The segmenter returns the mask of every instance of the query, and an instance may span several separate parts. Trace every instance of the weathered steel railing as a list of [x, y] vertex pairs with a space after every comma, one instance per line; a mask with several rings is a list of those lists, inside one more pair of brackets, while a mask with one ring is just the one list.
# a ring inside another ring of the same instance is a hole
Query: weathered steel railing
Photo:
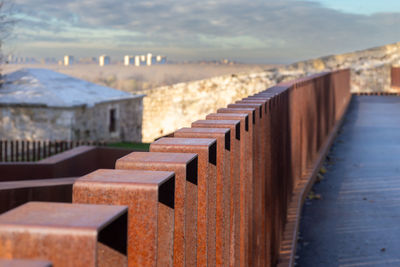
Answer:
[[37, 161], [54, 155], [76, 147], [85, 145], [96, 146], [103, 146], [106, 144], [104, 142], [82, 141], [60, 141], [38, 140], [0, 140], [0, 162], [24, 162]]
[[[134, 152], [116, 161], [116, 170], [98, 170], [77, 180], [73, 188], [73, 204], [58, 207], [69, 211], [57, 211], [57, 207], [40, 204], [33, 206], [22, 206], [0, 216], [0, 258], [44, 259], [53, 262], [54, 266], [156, 266], [291, 266], [293, 263], [301, 205], [336, 132], [350, 100], [350, 74], [347, 69], [328, 73], [323, 73], [275, 86], [223, 108], [201, 120], [193, 122], [192, 127], [177, 130], [171, 137], [164, 137], [152, 143], [149, 152]], [[74, 241], [79, 239], [86, 243], [69, 242], [68, 249], [59, 253], [64, 245], [53, 246], [45, 240], [55, 240], [54, 233], [58, 231], [63, 234], [65, 239]], [[93, 204], [125, 205], [121, 208], [107, 209], [104, 205], [93, 209], [76, 203]], [[40, 227], [40, 235], [32, 234], [28, 237], [19, 236], [20, 230], [36, 233]], [[54, 218], [59, 213], [61, 223], [55, 223]], [[93, 239], [84, 238], [86, 229]], [[35, 216], [40, 216], [40, 220], [34, 220]]]
[[400, 67], [392, 67], [391, 70], [391, 86], [395, 88], [400, 88]]

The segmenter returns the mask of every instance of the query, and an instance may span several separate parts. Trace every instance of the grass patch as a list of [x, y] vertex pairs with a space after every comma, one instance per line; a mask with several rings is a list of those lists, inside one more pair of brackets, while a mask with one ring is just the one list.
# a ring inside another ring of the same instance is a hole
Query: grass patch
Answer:
[[139, 151], [149, 151], [150, 143], [142, 143], [124, 142], [118, 142], [116, 143], [111, 143], [106, 145], [109, 147], [120, 148], [131, 149]]

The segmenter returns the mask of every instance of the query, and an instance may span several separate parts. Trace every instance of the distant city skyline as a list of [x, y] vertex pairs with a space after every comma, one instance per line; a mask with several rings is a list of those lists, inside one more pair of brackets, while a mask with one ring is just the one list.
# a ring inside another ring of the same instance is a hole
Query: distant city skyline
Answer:
[[157, 0], [149, 1], [141, 0], [129, 1], [87, 0], [83, 1], [73, 0], [13, 0], [11, 10], [16, 22], [12, 36], [4, 42], [4, 53], [41, 58], [62, 56], [68, 54], [83, 58], [89, 55], [95, 57], [105, 54], [115, 58], [122, 58], [126, 55], [144, 54], [151, 50], [155, 54], [163, 54], [173, 61], [186, 61], [209, 60], [226, 58], [230, 60], [247, 63], [287, 63], [326, 55], [353, 51], [400, 41], [400, 2], [392, 0], [371, 1], [319, 0], [310, 1], [288, 0], [255, 0], [250, 2], [242, 0], [206, 0], [202, 1], [186, 0]]

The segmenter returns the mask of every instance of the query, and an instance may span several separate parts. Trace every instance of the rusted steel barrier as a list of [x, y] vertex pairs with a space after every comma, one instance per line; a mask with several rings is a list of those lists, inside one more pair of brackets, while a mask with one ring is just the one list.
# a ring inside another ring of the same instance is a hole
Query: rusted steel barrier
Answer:
[[396, 88], [400, 88], [400, 67], [392, 67], [391, 70], [391, 87]]
[[42, 179], [48, 179], [62, 177], [75, 177], [84, 175], [100, 168], [114, 168], [116, 160], [134, 151], [131, 149], [113, 148], [103, 147], [81, 146], [76, 148], [66, 151], [37, 162], [0, 162], [0, 182]]
[[[253, 226], [254, 220], [254, 211], [253, 206], [255, 202], [254, 188], [255, 182], [255, 167], [253, 163], [255, 155], [254, 153], [255, 149], [255, 140], [254, 129], [256, 121], [255, 118], [255, 108], [220, 108], [217, 112], [222, 115], [233, 115], [232, 119], [236, 117], [241, 119], [241, 123], [243, 123], [243, 117], [238, 117], [238, 114], [247, 114], [248, 118], [244, 121], [245, 125], [245, 131], [248, 132], [246, 141], [246, 157], [245, 166], [247, 175], [246, 178], [248, 182], [246, 194], [247, 194], [247, 200], [249, 215], [248, 217], [249, 221], [249, 226]], [[215, 119], [215, 114], [209, 114], [208, 118], [214, 117]], [[244, 184], [245, 183], [241, 183], [241, 189]], [[249, 239], [253, 238], [249, 235]], [[256, 229], [252, 228], [253, 232]]]
[[128, 206], [128, 217], [127, 244], [128, 266], [173, 266], [173, 240], [175, 185], [175, 176], [173, 172], [155, 171], [115, 170], [100, 169], [77, 180], [74, 185], [73, 190], [73, 203], [125, 205]]
[[[248, 262], [247, 260], [249, 266], [260, 266], [261, 262], [266, 262], [263, 258], [265, 255], [264, 249], [265, 243], [265, 210], [262, 206], [265, 193], [264, 186], [265, 182], [264, 175], [265, 170], [263, 162], [264, 160], [262, 136], [263, 116], [263, 108], [261, 104], [255, 103], [250, 103], [242, 101], [238, 101], [234, 104], [228, 105], [228, 108], [255, 108], [255, 116], [253, 117], [255, 121], [253, 133], [253, 142], [258, 144], [254, 149], [253, 153], [254, 175], [251, 193], [252, 193], [252, 198], [250, 210], [251, 213], [250, 217], [248, 249], [249, 253]], [[248, 144], [246, 149], [251, 149]]]
[[33, 201], [63, 202], [72, 202], [72, 188], [73, 184], [78, 177], [69, 177], [67, 178], [43, 179], [20, 181], [0, 182], [0, 214], [17, 207], [28, 202]]
[[197, 239], [197, 266], [214, 266], [216, 263], [216, 183], [217, 147], [215, 139], [189, 138], [162, 138], [150, 144], [150, 152], [194, 153], [198, 154], [198, 186]]
[[226, 128], [230, 129], [230, 193], [229, 200], [230, 204], [229, 245], [229, 262], [230, 266], [239, 266], [240, 260], [240, 207], [239, 203], [240, 187], [240, 164], [237, 163], [241, 153], [240, 150], [240, 141], [241, 125], [240, 120], [200, 120], [192, 123], [192, 128], [208, 128], [217, 129], [221, 128], [226, 129]]
[[174, 133], [174, 137], [183, 138], [212, 138], [217, 140], [217, 164], [216, 199], [216, 264], [219, 266], [229, 266], [229, 240], [230, 218], [230, 133], [230, 129], [226, 128], [182, 128]]
[[46, 158], [70, 149], [80, 146], [88, 145], [93, 146], [104, 146], [107, 144], [104, 142], [90, 141], [64, 141], [34, 140], [0, 140], [0, 162], [14, 162], [37, 161]]
[[186, 153], [171, 153], [149, 152], [134, 152], [116, 161], [116, 169], [133, 170], [174, 171], [175, 175], [175, 213], [174, 236], [174, 266], [196, 266], [197, 228], [197, 193], [198, 175], [197, 171], [198, 165], [198, 158], [196, 154]]
[[[302, 204], [315, 178], [343, 117], [350, 99], [350, 70], [341, 70], [333, 72], [317, 74], [290, 82], [280, 84], [248, 97], [208, 115], [206, 119], [193, 122], [190, 128], [179, 129], [168, 138], [161, 138], [150, 145], [150, 152], [129, 154], [116, 162], [116, 170], [102, 170], [88, 175], [75, 184], [74, 199], [81, 199], [93, 203], [124, 204], [128, 206], [129, 230], [136, 229], [133, 236], [138, 240], [149, 234], [153, 237], [146, 239], [138, 249], [136, 257], [142, 257], [157, 266], [195, 266], [293, 266]], [[168, 171], [170, 181], [174, 175], [176, 181], [168, 183], [175, 187], [175, 193], [163, 189], [161, 180], [156, 181], [150, 177], [141, 176], [140, 183], [128, 182], [128, 173]], [[152, 208], [129, 198], [131, 189], [139, 199], [146, 184], [153, 184], [152, 197], [140, 199], [152, 204]], [[164, 196], [176, 210], [165, 214], [159, 206], [161, 190]], [[153, 222], [148, 228], [140, 227], [140, 223]], [[0, 216], [0, 231], [2, 220], [9, 218], [7, 213]], [[51, 223], [53, 219], [43, 218]], [[197, 176], [197, 187], [194, 181]], [[41, 213], [36, 210], [36, 216]], [[130, 241], [128, 247], [133, 247]]]
[[46, 259], [50, 261], [56, 266], [124, 266], [126, 262], [126, 242], [127, 208], [123, 206], [68, 204], [40, 202], [29, 202], [0, 216], [0, 258]]
[[206, 120], [212, 121], [217, 120], [225, 121], [226, 120], [240, 120], [240, 135], [241, 151], [240, 156], [242, 157], [235, 160], [241, 163], [240, 169], [239, 192], [239, 198], [240, 224], [239, 228], [240, 232], [241, 252], [243, 251], [242, 256], [242, 262], [246, 262], [251, 265], [252, 257], [249, 257], [251, 250], [249, 239], [252, 238], [251, 232], [252, 220], [251, 198], [252, 194], [251, 189], [253, 181], [251, 170], [248, 163], [251, 159], [249, 161], [243, 160], [250, 156], [249, 149], [249, 120], [247, 114], [235, 114], [213, 113], [206, 116]]

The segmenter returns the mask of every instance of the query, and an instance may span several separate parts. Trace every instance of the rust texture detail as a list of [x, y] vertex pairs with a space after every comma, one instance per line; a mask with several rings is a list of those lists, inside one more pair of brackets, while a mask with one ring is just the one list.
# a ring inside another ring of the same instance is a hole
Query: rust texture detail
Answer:
[[242, 262], [248, 262], [248, 265], [252, 266], [251, 247], [251, 242], [248, 241], [252, 239], [251, 229], [252, 219], [252, 213], [251, 194], [250, 189], [252, 185], [252, 175], [248, 165], [249, 153], [249, 133], [248, 126], [249, 122], [247, 114], [233, 114], [213, 113], [206, 116], [206, 120], [240, 120], [240, 145], [241, 143], [239, 161], [241, 166], [240, 167], [239, 192], [239, 198], [240, 222], [239, 226], [240, 230], [240, 239], [242, 256]]
[[262, 151], [261, 132], [262, 115], [263, 110], [261, 104], [243, 103], [229, 104], [227, 108], [254, 108], [254, 113], [252, 118], [254, 122], [253, 134], [252, 138], [254, 143], [257, 144], [254, 148], [253, 155], [253, 168], [254, 182], [251, 184], [252, 188], [251, 203], [254, 203], [250, 209], [251, 213], [250, 230], [248, 246], [247, 250], [249, 255], [246, 262], [252, 266], [259, 266], [260, 258], [265, 254], [259, 252], [264, 249], [265, 242], [260, 235], [265, 235], [263, 225], [264, 223], [262, 214], [264, 211], [261, 207], [262, 201], [264, 198], [262, 197], [263, 187], [263, 175], [264, 165], [262, 164], [263, 156], [260, 152]]
[[196, 266], [197, 228], [197, 187], [198, 181], [197, 172], [198, 158], [196, 154], [188, 153], [172, 153], [150, 152], [134, 152], [116, 161], [116, 169], [133, 170], [171, 171], [175, 172], [175, 213], [174, 236], [174, 266]]
[[103, 204], [124, 205], [128, 206], [128, 246], [127, 250], [128, 258], [128, 266], [173, 266], [173, 244], [174, 206], [175, 176], [173, 172], [153, 171], [117, 170], [100, 169], [78, 179], [75, 183], [73, 189], [73, 201], [77, 203]]
[[391, 70], [391, 86], [395, 88], [400, 88], [400, 68], [398, 67], [392, 67]]
[[229, 238], [230, 242], [229, 249], [230, 254], [229, 259], [230, 266], [239, 266], [240, 262], [240, 204], [239, 200], [240, 190], [240, 164], [237, 164], [240, 157], [240, 152], [241, 146], [240, 139], [240, 120], [199, 120], [192, 123], [193, 128], [230, 128], [230, 198], [230, 219]]
[[230, 133], [230, 128], [183, 128], [178, 130], [174, 134], [175, 137], [188, 138], [213, 138], [217, 140], [217, 176], [216, 199], [216, 266], [229, 266], [229, 238], [230, 220], [229, 222], [230, 214]]
[[30, 202], [5, 213], [0, 216], [0, 258], [45, 259], [51, 261], [55, 267], [61, 266], [126, 266], [127, 232], [127, 206], [93, 205], [39, 202]]
[[162, 138], [150, 144], [150, 152], [196, 153], [198, 156], [198, 186], [197, 239], [197, 266], [214, 266], [216, 262], [216, 164], [216, 151], [217, 147], [215, 139], [205, 138]]
[[[282, 83], [248, 97], [206, 116], [206, 120], [199, 120], [192, 123], [191, 128], [183, 128], [152, 143], [149, 152], [136, 152], [129, 154], [112, 154], [108, 151], [96, 161], [107, 161], [105, 168], [113, 168], [115, 163], [116, 170], [100, 169], [76, 180], [72, 190], [74, 204], [30, 202], [0, 215], [0, 259], [47, 260], [57, 266], [237, 266], [293, 266], [295, 262], [296, 242], [302, 201], [311, 187], [323, 158], [346, 110], [350, 99], [350, 70], [341, 70], [316, 74], [293, 81]], [[0, 194], [0, 201], [17, 192], [21, 186], [36, 188], [46, 184], [39, 179], [33, 183], [24, 181], [2, 184], [0, 188], [11, 194]], [[11, 174], [11, 170], [19, 170], [18, 175], [10, 176], [10, 180], [22, 180], [32, 178], [53, 178], [49, 172], [43, 177], [36, 177], [32, 171], [21, 171], [25, 165], [7, 167], [6, 175]], [[75, 173], [71, 166], [86, 170], [94, 170], [93, 159], [87, 162], [79, 158], [65, 165], [66, 173]], [[71, 199], [71, 183], [77, 178], [68, 178], [62, 196], [43, 198], [50, 201]], [[14, 196], [4, 207], [10, 209], [22, 202]], [[45, 190], [51, 190], [53, 195], [53, 181], [47, 180]], [[38, 198], [34, 196], [23, 201]]]

